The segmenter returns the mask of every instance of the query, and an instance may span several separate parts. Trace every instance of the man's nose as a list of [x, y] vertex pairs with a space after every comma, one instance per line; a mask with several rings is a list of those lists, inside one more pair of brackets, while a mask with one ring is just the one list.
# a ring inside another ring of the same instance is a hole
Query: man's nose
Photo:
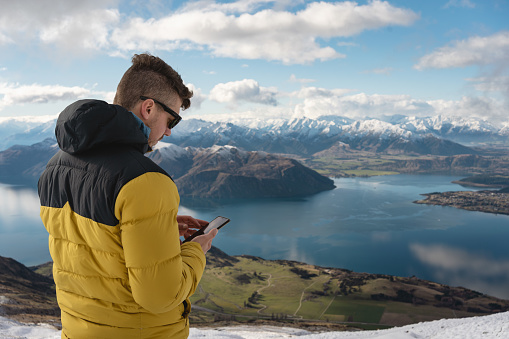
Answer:
[[171, 129], [170, 128], [166, 128], [166, 130], [164, 134], [164, 135], [169, 136], [171, 135]]

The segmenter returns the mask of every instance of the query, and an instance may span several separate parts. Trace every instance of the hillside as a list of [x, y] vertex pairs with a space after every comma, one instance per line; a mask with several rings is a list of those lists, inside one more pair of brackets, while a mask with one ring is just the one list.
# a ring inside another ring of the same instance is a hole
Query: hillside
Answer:
[[[226, 199], [237, 198], [289, 197], [309, 195], [335, 188], [333, 181], [304, 166], [295, 160], [262, 152], [246, 152], [230, 146], [217, 146], [206, 149], [199, 149], [191, 148], [181, 149], [177, 146], [169, 144], [163, 145], [148, 156], [168, 170], [173, 177], [179, 189], [179, 194], [183, 197], [220, 198]], [[159, 150], [168, 151], [163, 148], [173, 148], [173, 154], [177, 154], [177, 158], [166, 165], [165, 160], [159, 161]]]
[[[287, 260], [267, 260], [251, 256], [230, 256], [214, 247], [207, 254], [207, 266], [198, 290], [192, 298], [193, 308], [191, 315], [191, 326], [202, 326], [212, 324], [253, 323], [328, 329], [343, 329], [347, 326], [365, 329], [398, 326], [436, 319], [466, 317], [490, 314], [509, 310], [509, 301], [492, 297], [461, 287], [452, 287], [412, 277], [408, 278], [378, 274], [358, 273], [343, 269], [322, 267]], [[27, 268], [11, 259], [0, 257], [0, 290], [6, 301], [2, 304], [3, 315], [26, 322], [56, 322], [58, 313], [51, 281], [40, 274], [32, 272]], [[36, 272], [48, 274], [48, 264], [31, 268]]]
[[60, 323], [60, 311], [56, 303], [55, 290], [53, 280], [46, 276], [34, 272], [25, 266], [13, 259], [0, 256], [0, 315], [6, 316], [13, 319], [24, 322], [44, 322], [57, 325]]
[[[303, 165], [296, 160], [263, 152], [248, 152], [229, 146], [206, 148], [184, 148], [174, 145], [161, 142], [153, 152], [146, 155], [168, 172], [176, 182], [182, 197], [235, 199], [239, 198], [294, 197], [314, 194], [325, 190], [329, 190], [335, 187], [332, 180]], [[55, 141], [50, 138], [44, 141], [30, 146], [14, 146], [0, 153], [0, 181], [5, 183], [35, 186], [49, 159], [57, 152], [58, 148]]]
[[381, 328], [385, 326], [398, 326], [437, 319], [463, 317], [493, 313], [509, 310], [509, 301], [490, 297], [474, 291], [460, 287], [452, 287], [412, 277], [408, 278], [378, 274], [358, 273], [343, 269], [321, 267], [293, 261], [270, 260], [249, 256], [229, 256], [215, 249], [209, 256], [216, 257], [220, 256], [221, 260], [209, 260], [206, 272], [192, 301], [197, 312], [193, 311], [192, 316], [193, 323], [216, 321], [220, 320], [253, 321], [260, 318], [272, 321], [292, 323], [296, 321], [304, 323], [310, 322], [319, 322], [323, 326], [346, 322], [351, 326], [358, 326], [362, 328]]
[[324, 175], [336, 177], [363, 176], [393, 174], [441, 174], [464, 175], [482, 174], [491, 175], [504, 175], [509, 167], [509, 155], [492, 155], [464, 154], [448, 156], [414, 155], [384, 155], [368, 152], [352, 150], [349, 145], [335, 145], [335, 154], [328, 152], [319, 152], [312, 157], [304, 160], [306, 165]]
[[0, 153], [0, 181], [16, 184], [36, 184], [48, 161], [58, 151], [58, 147], [55, 141], [51, 139], [47, 139], [30, 146], [15, 145]]
[[477, 175], [466, 178], [453, 182], [464, 186], [483, 187], [487, 187], [502, 188], [509, 187], [509, 175], [502, 175], [485, 174], [481, 175]]

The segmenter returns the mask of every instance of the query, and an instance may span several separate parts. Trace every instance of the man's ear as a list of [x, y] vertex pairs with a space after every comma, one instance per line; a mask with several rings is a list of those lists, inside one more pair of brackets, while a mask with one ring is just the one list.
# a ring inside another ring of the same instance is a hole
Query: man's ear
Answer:
[[149, 119], [154, 110], [154, 106], [155, 104], [153, 100], [148, 99], [141, 102], [141, 104], [139, 110], [140, 115], [143, 121], [144, 120], [145, 121]]

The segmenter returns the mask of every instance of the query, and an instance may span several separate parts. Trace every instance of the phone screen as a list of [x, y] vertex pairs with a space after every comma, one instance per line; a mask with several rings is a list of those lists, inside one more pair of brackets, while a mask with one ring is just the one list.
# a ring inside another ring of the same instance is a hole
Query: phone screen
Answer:
[[224, 217], [218, 216], [213, 220], [206, 226], [198, 231], [197, 231], [183, 241], [183, 243], [187, 242], [193, 239], [197, 236], [205, 234], [208, 234], [211, 230], [215, 229], [219, 229], [225, 225], [231, 220], [229, 219]]
[[204, 232], [204, 234], [208, 234], [211, 230], [216, 229], [216, 228], [219, 229], [225, 225], [230, 221], [229, 219], [224, 217], [219, 216], [217, 217], [209, 223]]

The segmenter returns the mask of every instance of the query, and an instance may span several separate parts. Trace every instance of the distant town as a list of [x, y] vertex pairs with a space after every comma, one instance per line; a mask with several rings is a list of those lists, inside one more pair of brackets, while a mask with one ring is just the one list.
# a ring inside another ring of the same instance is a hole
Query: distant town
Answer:
[[509, 193], [503, 193], [495, 191], [458, 191], [456, 192], [445, 192], [441, 193], [437, 192], [426, 194], [425, 193], [426, 199], [415, 201], [415, 203], [424, 204], [440, 205], [445, 206], [450, 206], [467, 210], [509, 215]]

